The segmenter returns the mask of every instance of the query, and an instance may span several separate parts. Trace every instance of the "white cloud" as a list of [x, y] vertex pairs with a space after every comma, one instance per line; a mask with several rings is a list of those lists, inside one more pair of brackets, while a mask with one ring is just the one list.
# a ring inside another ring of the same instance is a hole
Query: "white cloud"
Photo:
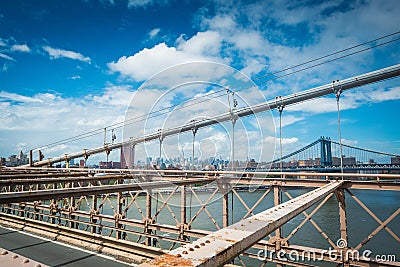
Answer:
[[39, 98], [31, 97], [29, 97], [13, 93], [10, 93], [5, 91], [1, 91], [0, 94], [0, 99], [4, 101], [13, 101], [26, 103], [41, 102], [42, 102]]
[[222, 39], [218, 32], [212, 31], [205, 32], [198, 32], [197, 34], [186, 41], [182, 37], [178, 39], [178, 45], [177, 49], [186, 53], [194, 55], [203, 55], [218, 56], [220, 51]]
[[268, 61], [270, 54], [276, 55], [274, 48], [264, 36], [261, 31], [249, 28], [245, 28], [235, 21], [235, 17], [224, 14], [217, 14], [216, 16], [210, 19], [206, 18], [202, 21], [204, 27], [209, 28], [211, 32], [217, 32], [220, 39], [219, 42], [223, 44], [224, 49], [223, 52], [233, 59], [234, 62], [243, 66], [241, 70], [245, 73], [250, 76], [260, 72], [266, 69]]
[[294, 137], [290, 138], [282, 138], [282, 144], [286, 144], [284, 145], [290, 144], [294, 144], [298, 142], [299, 141], [298, 138]]
[[[298, 141], [299, 141], [297, 137], [292, 137], [290, 138], [282, 138], [282, 144], [284, 144], [285, 145], [298, 143]], [[270, 136], [268, 136], [264, 138], [267, 143], [279, 144], [280, 140], [281, 139], [276, 137]]]
[[[305, 117], [299, 117], [291, 115], [282, 115], [282, 127], [285, 127], [295, 123], [301, 121], [305, 119]], [[279, 118], [275, 118], [275, 122], [278, 124], [276, 126], [278, 130], [279, 124]]]
[[143, 7], [148, 5], [152, 3], [154, 1], [150, 0], [129, 0], [128, 3], [128, 8], [130, 8]]
[[[199, 21], [202, 31], [197, 33], [185, 40], [183, 33], [176, 43], [176, 47], [170, 47], [163, 43], [149, 49], [144, 49], [131, 56], [122, 57], [116, 62], [109, 63], [110, 69], [137, 80], [141, 80], [158, 71], [162, 67], [171, 66], [181, 59], [188, 55], [199, 57], [210, 56], [221, 59], [225, 62], [232, 62], [249, 76], [268, 71], [273, 72], [332, 52], [332, 44], [336, 45], [337, 50], [377, 37], [371, 32], [389, 32], [396, 29], [395, 20], [400, 7], [395, 1], [387, 1], [381, 6], [378, 1], [371, 0], [364, 3], [359, 2], [351, 4], [332, 2], [303, 5], [289, 1], [259, 1], [250, 4], [242, 2], [222, 1], [215, 1], [216, 9], [216, 15], [212, 17], [202, 16]], [[323, 79], [329, 79], [338, 73], [357, 74], [363, 71], [373, 53], [369, 51], [359, 56], [354, 56], [344, 64], [335, 62], [288, 77], [282, 83], [270, 82], [271, 86], [287, 93], [303, 90], [306, 84], [318, 84]], [[146, 71], [149, 63], [144, 62], [144, 58], [155, 61], [155, 72]], [[289, 27], [288, 31], [280, 31], [274, 25]], [[157, 55], [166, 63], [161, 65], [153, 56]], [[131, 2], [140, 5], [148, 5], [149, 1]], [[145, 66], [144, 70], [139, 70], [135, 61]], [[378, 24], [374, 18], [375, 12], [381, 19]], [[291, 35], [292, 31], [300, 32], [297, 36]], [[176, 61], [162, 56], [175, 57]], [[267, 79], [259, 79], [260, 84]], [[372, 26], [367, 28], [364, 24]], [[167, 51], [171, 49], [176, 51]]]
[[15, 61], [15, 59], [5, 54], [1, 53], [0, 52], [0, 57], [8, 60]]
[[91, 59], [88, 57], [86, 57], [79, 53], [72, 51], [60, 49], [53, 48], [49, 46], [44, 46], [43, 48], [49, 55], [51, 59], [66, 58], [77, 60], [85, 62], [90, 63]]
[[[80, 98], [66, 98], [61, 95], [50, 93], [42, 93], [29, 96], [3, 91], [0, 92], [0, 131], [0, 135], [8, 140], [13, 140], [13, 142], [0, 142], [0, 150], [7, 155], [13, 153], [15, 148], [13, 144], [23, 142], [27, 143], [26, 148], [33, 148], [50, 142], [64, 139], [68, 137], [88, 132], [94, 129], [98, 129], [119, 122], [123, 122], [126, 109], [132, 94], [130, 86], [120, 86], [108, 85], [97, 95], [90, 95]], [[79, 151], [85, 148], [91, 148], [103, 145], [103, 132], [99, 130], [99, 134], [87, 139], [80, 140], [50, 149], [43, 149], [46, 157], [58, 156], [63, 153], [67, 153]], [[116, 129], [117, 140], [121, 140], [122, 134], [121, 129]], [[115, 154], [115, 161], [120, 158]], [[109, 140], [110, 134], [109, 132], [106, 139]]]
[[260, 73], [262, 71], [266, 68], [266, 63], [265, 59], [261, 58], [254, 57], [245, 59], [244, 58], [245, 66], [241, 71], [242, 72], [249, 76], [250, 76], [256, 73]]
[[75, 76], [71, 76], [70, 79], [74, 80], [78, 80], [82, 78], [78, 75], [73, 75]]
[[355, 146], [359, 143], [358, 142], [357, 140], [351, 140], [343, 139], [342, 137], [342, 144], [353, 146]]
[[156, 37], [160, 31], [160, 28], [156, 28], [152, 30], [149, 32], [149, 37], [152, 39]]
[[396, 100], [400, 99], [400, 86], [396, 87], [395, 87], [387, 89], [375, 90], [369, 93], [365, 93], [367, 94], [365, 96], [371, 100], [373, 102], [381, 102], [389, 100]]
[[25, 44], [19, 45], [16, 44], [12, 46], [11, 49], [13, 51], [23, 52], [27, 53], [31, 52], [31, 50], [28, 46], [28, 45]]
[[[397, 31], [396, 21], [400, 8], [396, 0], [388, 1], [380, 5], [381, 1], [372, 0], [361, 2], [336, 1], [332, 2], [300, 3], [287, 0], [282, 1], [258, 1], [250, 4], [239, 1], [235, 2], [229, 1], [215, 1], [217, 13], [214, 17], [201, 19], [203, 30], [211, 30], [216, 31], [222, 36], [224, 44], [224, 53], [235, 59], [235, 63], [240, 63], [247, 74], [253, 75], [263, 71], [274, 72], [323, 55], [375, 38], [381, 35]], [[334, 62], [287, 77], [281, 83], [271, 82], [267, 84], [274, 86], [281, 86], [285, 93], [294, 92], [305, 89], [304, 86], [311, 83], [318, 84], [321, 79], [329, 80], [339, 73], [345, 73], [351, 76], [367, 70], [374, 58], [374, 51], [369, 51], [343, 60]], [[393, 53], [394, 57], [398, 57], [398, 53]], [[397, 62], [393, 57], [391, 62]], [[375, 50], [386, 49], [383, 47]]]
[[180, 57], [183, 57], [175, 50], [177, 49], [169, 47], [164, 43], [162, 43], [157, 45], [150, 49], [146, 48], [132, 56], [127, 57], [125, 56], [119, 58], [117, 62], [107, 63], [110, 70], [114, 72], [120, 72], [124, 76], [129, 76], [136, 80], [144, 80], [148, 78], [156, 72], [171, 65], [176, 64], [180, 61]]
[[78, 126], [91, 126], [100, 127], [104, 127], [106, 121], [102, 119], [88, 119], [82, 118], [76, 122]]
[[[129, 77], [137, 81], [141, 81], [149, 78], [156, 73], [164, 69], [181, 63], [197, 61], [221, 61], [219, 58], [211, 56], [207, 54], [203, 54], [200, 52], [208, 53], [205, 48], [211, 45], [205, 41], [195, 38], [196, 39], [192, 42], [190, 38], [188, 41], [181, 41], [178, 47], [170, 47], [164, 43], [161, 43], [149, 49], [146, 48], [137, 53], [132, 56], [127, 57], [125, 56], [119, 58], [117, 62], [112, 62], [107, 64], [112, 72], [120, 72], [124, 77]], [[189, 42], [197, 47], [199, 50], [195, 51], [190, 45], [187, 45]]]
[[237, 26], [236, 23], [232, 17], [228, 15], [224, 14], [219, 14], [214, 17], [210, 19], [206, 17], [203, 18], [203, 25], [212, 29], [225, 32], [227, 31], [230, 32], [234, 30]]
[[[1, 135], [6, 137], [12, 135], [16, 142], [27, 142], [26, 149], [74, 135], [83, 133], [109, 125], [116, 122], [123, 122], [126, 108], [134, 94], [137, 100], [132, 105], [133, 117], [137, 117], [143, 114], [147, 114], [153, 103], [158, 103], [153, 111], [159, 108], [173, 105], [174, 98], [168, 95], [159, 100], [163, 92], [156, 90], [143, 90], [141, 94], [136, 94], [129, 85], [117, 86], [110, 84], [97, 95], [88, 95], [80, 99], [72, 98], [65, 98], [59, 95], [49, 93], [26, 96], [8, 92], [0, 92], [0, 117], [2, 121], [0, 128]], [[42, 149], [47, 157], [57, 156], [61, 154], [79, 151], [85, 148], [91, 148], [101, 146], [103, 141], [103, 134], [100, 130], [100, 134], [90, 138], [49, 148]], [[217, 126], [217, 129], [203, 129], [198, 133], [196, 147], [203, 141], [216, 139], [215, 150], [203, 150], [203, 156], [210, 155], [216, 150], [219, 156], [229, 156], [227, 144], [230, 140], [223, 137]], [[191, 117], [197, 111], [226, 111], [226, 105], [219, 104], [213, 110], [212, 103], [202, 103], [201, 105], [193, 106], [185, 112], [186, 119]], [[246, 134], [242, 134], [239, 125], [237, 129], [238, 153], [243, 150], [248, 153], [247, 139]], [[165, 151], [171, 155], [178, 155], [180, 151], [169, 137], [165, 144]], [[132, 125], [129, 137], [140, 135], [144, 128], [140, 121]], [[149, 121], [148, 128], [159, 127], [165, 125], [161, 116]], [[152, 143], [148, 143], [149, 154], [153, 157], [158, 154], [158, 148]], [[1, 151], [8, 151], [15, 148], [7, 148], [8, 143], [2, 142]], [[190, 144], [191, 137], [189, 133], [183, 140], [185, 144]], [[93, 157], [89, 160], [104, 160], [104, 154]], [[138, 158], [142, 155], [144, 159], [147, 154], [139, 154], [143, 148], [138, 147]], [[172, 120], [174, 120], [175, 113], [165, 115]], [[171, 121], [175, 125], [181, 122], [182, 116], [175, 121]], [[117, 136], [121, 139], [122, 133], [118, 131]], [[117, 152], [112, 160], [118, 160]], [[23, 130], [29, 128], [29, 133]], [[22, 132], [16, 136], [15, 132]]]
[[[285, 110], [290, 112], [291, 111], [299, 111], [309, 113], [320, 113], [333, 112], [337, 110], [337, 108], [336, 99], [332, 98], [316, 98], [318, 99], [314, 99], [296, 104], [289, 106], [286, 107]], [[355, 107], [351, 105], [351, 106], [345, 108], [344, 105], [343, 100], [341, 103], [341, 108], [344, 109], [355, 108]]]
[[[127, 113], [127, 119], [137, 118], [137, 116], [150, 114], [150, 118], [137, 124], [124, 128], [124, 138], [132, 136], [139, 136], [144, 133], [151, 133], [160, 129], [171, 129], [185, 124], [194, 119], [199, 120], [212, 117], [229, 111], [226, 92], [219, 87], [215, 87], [211, 95], [209, 85], [201, 83], [195, 81], [207, 81], [211, 84], [220, 84], [221, 79], [226, 81], [228, 86], [239, 82], [244, 83], [241, 77], [237, 77], [239, 73], [228, 67], [221, 64], [212, 64], [204, 62], [198, 62], [189, 64], [182, 64], [166, 70], [146, 81], [135, 95]], [[260, 154], [263, 148], [260, 128], [270, 134], [269, 126], [274, 125], [268, 118], [273, 118], [263, 114], [261, 120], [256, 123], [253, 115], [236, 121], [235, 134], [237, 158], [245, 159], [247, 154], [255, 158], [261, 158]], [[203, 157], [216, 154], [225, 158], [230, 156], [230, 137], [233, 124], [229, 121], [224, 123], [219, 123], [214, 126], [199, 130], [196, 136], [196, 148]], [[169, 158], [181, 154], [179, 147], [183, 147], [187, 155], [191, 142], [192, 134], [188, 132], [180, 135], [179, 140], [168, 137], [163, 143], [163, 149]], [[257, 103], [264, 97], [252, 87], [248, 92], [244, 92], [237, 95], [239, 104], [252, 103], [257, 99]], [[144, 144], [145, 150], [138, 149], [137, 155], [142, 158], [146, 156], [145, 149], [152, 156], [157, 155], [157, 146], [152, 142], [148, 144]], [[200, 147], [206, 143], [210, 144], [210, 148]], [[164, 111], [160, 116], [152, 117], [160, 114], [153, 111]], [[169, 80], [168, 86], [164, 86], [165, 80]], [[251, 144], [257, 144], [256, 148], [251, 148]], [[164, 108], [173, 106], [173, 110]]]
[[[397, 87], [385, 88], [379, 88], [369, 87], [360, 89], [356, 91], [345, 91], [342, 95], [340, 99], [340, 109], [343, 110], [354, 109], [368, 103], [377, 103], [390, 100], [400, 100], [400, 88], [398, 85]], [[298, 111], [317, 114], [337, 111], [337, 106], [336, 99], [331, 97], [323, 97], [304, 102], [294, 105], [286, 107], [285, 110], [290, 111]]]
[[[273, 136], [267, 136], [263, 138], [264, 147], [269, 149], [266, 152], [266, 161], [268, 162], [280, 157], [280, 138]], [[282, 151], [283, 155], [285, 155], [298, 149], [304, 145], [299, 142], [299, 140], [297, 137], [286, 137], [282, 138]]]
[[266, 49], [269, 45], [268, 43], [260, 33], [261, 32], [253, 31], [239, 31], [234, 35], [232, 36], [231, 40], [235, 45], [237, 49], [242, 50], [249, 50], [254, 54], [264, 54], [266, 53]]
[[121, 106], [128, 107], [134, 94], [131, 86], [117, 86], [111, 85], [106, 88], [105, 89], [102, 95], [98, 96], [93, 96], [93, 101], [97, 103], [108, 105], [117, 106]]

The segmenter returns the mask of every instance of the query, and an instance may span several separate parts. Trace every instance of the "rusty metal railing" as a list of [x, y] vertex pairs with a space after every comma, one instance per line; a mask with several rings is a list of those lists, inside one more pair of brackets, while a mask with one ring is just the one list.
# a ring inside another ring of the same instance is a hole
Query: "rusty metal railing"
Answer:
[[[394, 224], [400, 211], [398, 206], [383, 217], [368, 206], [368, 201], [359, 196], [361, 189], [377, 192], [381, 190], [398, 193], [400, 189], [400, 175], [372, 174], [311, 173], [249, 172], [209, 172], [134, 170], [102, 170], [106, 175], [97, 176], [93, 170], [54, 171], [48, 172], [27, 169], [23, 172], [8, 171], [0, 174], [0, 224], [52, 237], [59, 240], [117, 256], [128, 262], [140, 263], [203, 237], [247, 218], [311, 190], [328, 184], [331, 180], [344, 179], [343, 184], [335, 191], [291, 221], [260, 240], [234, 260], [236, 264], [244, 266], [264, 266], [266, 262], [288, 264], [288, 259], [279, 258], [278, 251], [301, 254], [312, 250], [317, 260], [350, 266], [398, 266], [398, 261], [377, 262], [373, 259], [331, 257], [325, 249], [329, 247], [341, 254], [373, 247], [375, 241], [393, 244], [394, 254], [400, 257], [398, 224]], [[352, 235], [360, 222], [349, 221], [348, 204], [364, 212], [375, 225], [361, 237]], [[326, 211], [327, 204], [329, 209], [336, 208], [330, 215], [334, 219], [328, 223], [333, 230], [326, 230], [326, 225], [314, 216]], [[322, 247], [301, 238], [305, 230], [326, 243]], [[320, 262], [307, 262], [299, 260], [291, 262], [292, 266], [318, 266]], [[259, 251], [276, 254], [266, 257], [260, 257]], [[337, 245], [337, 239], [344, 240], [343, 244]]]

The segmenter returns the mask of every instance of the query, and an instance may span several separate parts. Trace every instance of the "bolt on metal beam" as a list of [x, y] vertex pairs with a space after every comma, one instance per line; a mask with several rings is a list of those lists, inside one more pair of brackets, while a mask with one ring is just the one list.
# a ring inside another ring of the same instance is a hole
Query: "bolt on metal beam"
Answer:
[[0, 248], [0, 266], [5, 267], [48, 267], [48, 265], [46, 265], [25, 257], [13, 252]]

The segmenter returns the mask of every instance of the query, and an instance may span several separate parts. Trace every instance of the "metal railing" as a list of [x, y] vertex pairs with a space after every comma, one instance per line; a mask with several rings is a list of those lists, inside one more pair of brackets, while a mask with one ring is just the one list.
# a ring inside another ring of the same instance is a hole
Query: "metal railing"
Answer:
[[[342, 185], [319, 202], [260, 240], [244, 251], [234, 260], [235, 264], [246, 266], [264, 266], [266, 262], [296, 266], [319, 266], [321, 261], [351, 266], [398, 266], [399, 262], [378, 262], [371, 258], [340, 258], [340, 253], [359, 251], [364, 248], [373, 249], [378, 253], [380, 243], [391, 244], [395, 256], [400, 257], [398, 224], [394, 224], [400, 209], [397, 202], [389, 203], [391, 207], [382, 214], [368, 207], [371, 202], [364, 194], [378, 195], [377, 200], [382, 196], [398, 198], [400, 175], [378, 174], [314, 173], [250, 172], [230, 172], [130, 170], [102, 170], [106, 175], [96, 176], [94, 170], [82, 169], [71, 170], [39, 169], [27, 169], [23, 172], [0, 172], [0, 224], [51, 237], [59, 240], [117, 256], [128, 262], [141, 263], [234, 224], [316, 188], [325, 186], [333, 180], [343, 180]], [[279, 257], [278, 251], [285, 251], [286, 255], [303, 254], [311, 250], [319, 261], [292, 260]], [[354, 217], [360, 210], [367, 215], [366, 222], [354, 221]], [[372, 230], [366, 227], [362, 237], [358, 232], [363, 223], [375, 224]], [[330, 257], [328, 247], [336, 251], [336, 257]], [[322, 242], [314, 242], [308, 233]], [[336, 243], [339, 239], [344, 240], [343, 244]], [[352, 209], [350, 215], [348, 209], [350, 204]]]

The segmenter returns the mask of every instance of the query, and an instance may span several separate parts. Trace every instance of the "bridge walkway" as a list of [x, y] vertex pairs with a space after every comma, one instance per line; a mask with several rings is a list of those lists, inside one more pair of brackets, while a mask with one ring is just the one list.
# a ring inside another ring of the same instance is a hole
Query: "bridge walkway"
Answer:
[[[11, 229], [0, 227], [0, 251], [8, 250], [9, 254], [15, 253], [28, 259], [30, 262], [18, 265], [20, 263], [18, 262], [9, 263], [13, 265], [6, 265], [10, 261], [2, 261], [2, 257], [0, 257], [0, 266], [38, 266], [39, 262], [41, 267], [49, 266], [60, 267], [79, 267], [83, 266], [88, 267], [120, 267], [133, 266], [117, 261], [110, 257], [86, 251], [81, 249], [56, 242], [49, 239], [42, 238]], [[32, 265], [33, 261], [36, 263]]]

